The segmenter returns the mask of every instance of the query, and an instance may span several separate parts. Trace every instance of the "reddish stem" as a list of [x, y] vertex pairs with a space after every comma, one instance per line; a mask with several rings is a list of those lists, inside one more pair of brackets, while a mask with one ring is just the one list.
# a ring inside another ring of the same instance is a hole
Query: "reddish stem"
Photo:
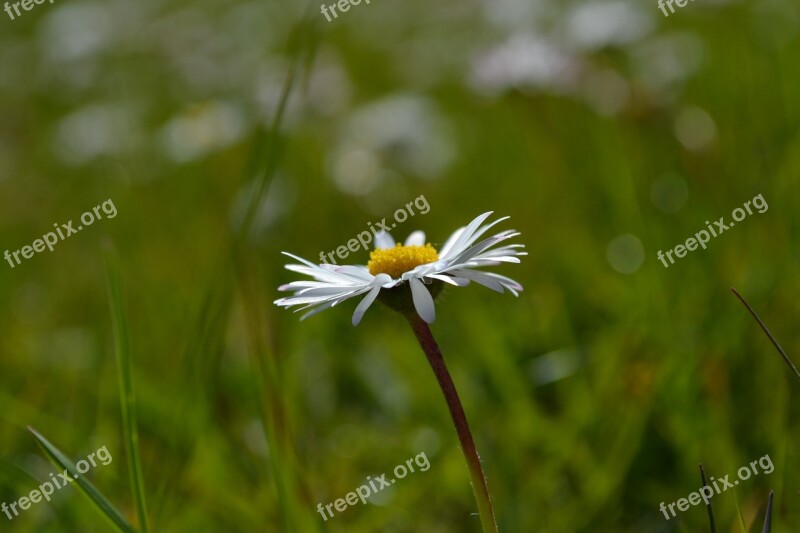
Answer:
[[406, 316], [427, 358], [446, 400], [469, 470], [473, 491], [475, 496], [484, 533], [497, 532], [496, 521], [486, 480], [468, 423], [456, 389], [445, 363], [440, 349], [434, 338], [428, 325], [414, 312], [405, 315]]

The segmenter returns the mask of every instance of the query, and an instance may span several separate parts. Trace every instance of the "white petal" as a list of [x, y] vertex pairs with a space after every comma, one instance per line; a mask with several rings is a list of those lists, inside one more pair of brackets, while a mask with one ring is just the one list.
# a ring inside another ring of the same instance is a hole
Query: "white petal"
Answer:
[[365, 267], [361, 266], [347, 265], [337, 267], [334, 272], [338, 273], [348, 275], [359, 279], [365, 281], [371, 281], [375, 278]]
[[435, 318], [435, 309], [433, 300], [427, 288], [417, 279], [413, 278], [409, 280], [412, 293], [412, 297], [415, 308], [419, 316], [427, 323], [432, 323]]
[[[517, 252], [515, 245], [506, 245], [492, 251], [492, 247], [499, 243], [519, 235], [515, 230], [507, 230], [484, 240], [477, 244], [472, 244], [472, 238], [462, 246], [460, 253], [453, 249], [447, 261], [448, 267], [441, 271], [446, 272], [456, 268], [486, 266], [495, 265], [501, 262], [519, 262], [519, 260], [507, 258], [526, 254], [522, 252]], [[482, 232], [485, 227], [475, 235]]]
[[424, 264], [416, 267], [410, 271], [406, 272], [401, 275], [401, 280], [407, 280], [413, 278], [422, 278], [430, 274], [441, 270], [447, 267], [447, 263], [440, 261]]
[[301, 316], [300, 320], [302, 321], [309, 317], [328, 309], [332, 306], [334, 302], [329, 302], [315, 308]]
[[379, 273], [374, 279], [371, 283], [372, 286], [382, 286], [387, 289], [386, 285], [393, 282], [392, 277], [384, 273]]
[[368, 309], [377, 297], [381, 289], [381, 286], [376, 286], [364, 297], [358, 305], [352, 317], [352, 322], [353, 326], [357, 326], [360, 322], [363, 316]]
[[411, 233], [405, 241], [404, 246], [425, 246], [425, 240], [426, 236], [424, 232], [418, 230]]
[[301, 290], [297, 292], [292, 296], [285, 299], [290, 300], [296, 300], [296, 303], [302, 303], [300, 296], [303, 299], [320, 297], [327, 298], [333, 296], [337, 298], [348, 293], [358, 289], [353, 287], [327, 286], [329, 287], [319, 287]]
[[389, 233], [382, 230], [375, 235], [375, 249], [386, 249], [395, 247], [395, 242]]
[[456, 239], [450, 238], [443, 248], [439, 255], [442, 260], [460, 253], [468, 246], [467, 242], [471, 239], [473, 235], [478, 228], [493, 212], [489, 211], [480, 215], [471, 221], [468, 226], [461, 231]]
[[491, 289], [500, 292], [504, 292], [503, 289], [509, 290], [514, 296], [518, 296], [518, 292], [523, 290], [523, 287], [513, 279], [494, 273], [470, 270], [455, 270], [450, 274], [470, 279]]
[[[282, 253], [299, 261], [304, 265], [290, 264], [285, 265], [285, 269], [312, 277], [319, 281], [348, 285], [364, 283], [365, 279], [363, 275], [355, 275], [345, 270], [340, 271], [344, 266], [325, 264], [316, 265], [300, 257], [287, 252]], [[368, 281], [372, 279], [371, 275], [367, 280]]]
[[281, 291], [299, 290], [311, 288], [323, 287], [327, 287], [331, 285], [330, 283], [317, 281], [295, 281], [279, 286], [278, 290]]
[[297, 260], [301, 262], [310, 267], [317, 268], [319, 268], [319, 265], [317, 265], [296, 255], [283, 251], [282, 254]]
[[450, 275], [438, 274], [429, 274], [425, 277], [436, 279], [447, 283], [456, 286], [460, 287], [467, 286], [470, 282], [468, 279], [449, 276]]
[[470, 246], [480, 237], [493, 226], [510, 218], [509, 216], [505, 216], [498, 219], [490, 223], [483, 226], [479, 229], [475, 231], [468, 241], [465, 244], [465, 246]]
[[[368, 272], [364, 266], [336, 265], [324, 263], [320, 264], [315, 264], [296, 255], [284, 251], [282, 254], [297, 260], [306, 266], [298, 265], [285, 265], [286, 269], [314, 277], [320, 277], [331, 278], [330, 274], [339, 274], [339, 279], [352, 280], [356, 271], [348, 271], [348, 269], [362, 270]], [[360, 281], [364, 276], [361, 275], [354, 276]], [[368, 279], [372, 280], [371, 274]]]
[[458, 239], [466, 228], [467, 227], [460, 227], [452, 233], [440, 250], [439, 253], [440, 258], [445, 256], [449, 252], [453, 245]]
[[463, 270], [456, 271], [458, 276], [471, 280], [488, 288], [500, 293], [504, 292], [503, 284], [493, 278], [488, 273], [477, 271]]
[[334, 302], [354, 296], [369, 289], [365, 288], [357, 290], [340, 290], [327, 294], [311, 296], [293, 296], [287, 297], [274, 301], [274, 304], [283, 307], [290, 307], [298, 305], [304, 305], [308, 307], [314, 306], [318, 304], [330, 301]]

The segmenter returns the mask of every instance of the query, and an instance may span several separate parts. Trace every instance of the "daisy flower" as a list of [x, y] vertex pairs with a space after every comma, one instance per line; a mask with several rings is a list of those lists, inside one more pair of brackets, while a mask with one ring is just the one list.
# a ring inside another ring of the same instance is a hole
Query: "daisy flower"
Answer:
[[280, 291], [295, 291], [292, 296], [276, 300], [274, 304], [287, 308], [299, 306], [298, 311], [309, 309], [303, 318], [325, 310], [351, 298], [362, 297], [352, 317], [353, 324], [357, 326], [366, 311], [376, 299], [403, 314], [408, 321], [433, 371], [447, 403], [468, 469], [482, 527], [484, 533], [497, 533], [498, 529], [486, 478], [466, 417], [451, 376], [429, 326], [435, 317], [434, 299], [446, 284], [462, 287], [474, 282], [501, 293], [507, 290], [516, 296], [523, 287], [511, 278], [479, 269], [506, 262], [519, 263], [519, 256], [527, 255], [522, 244], [507, 244], [508, 240], [521, 235], [514, 230], [506, 230], [477, 242], [487, 231], [508, 217], [485, 223], [492, 211], [477, 217], [466, 226], [455, 231], [438, 252], [426, 239], [424, 232], [415, 231], [401, 244], [397, 244], [387, 232], [376, 233], [375, 246], [366, 265], [346, 265], [316, 264], [289, 253], [283, 253], [302, 263], [285, 265], [288, 270], [309, 276], [314, 280], [297, 281], [281, 286]]
[[522, 244], [501, 244], [521, 234], [513, 230], [503, 231], [476, 243], [488, 230], [510, 217], [502, 217], [493, 222], [484, 224], [492, 212], [482, 214], [452, 234], [438, 252], [427, 240], [423, 231], [412, 232], [403, 244], [396, 243], [389, 233], [382, 231], [375, 236], [375, 248], [371, 253], [367, 265], [348, 265], [316, 264], [287, 252], [282, 253], [302, 263], [285, 265], [288, 270], [311, 277], [314, 280], [296, 281], [278, 287], [282, 291], [294, 291], [293, 295], [274, 301], [276, 305], [287, 308], [299, 306], [298, 311], [309, 310], [301, 319], [330, 308], [348, 299], [363, 296], [352, 317], [352, 325], [357, 325], [373, 302], [380, 297], [381, 301], [396, 310], [406, 313], [413, 309], [427, 324], [435, 320], [434, 299], [445, 284], [462, 287], [474, 282], [501, 293], [507, 290], [516, 296], [523, 287], [513, 279], [479, 268], [499, 265], [504, 262], [519, 263], [519, 256], [527, 255]]

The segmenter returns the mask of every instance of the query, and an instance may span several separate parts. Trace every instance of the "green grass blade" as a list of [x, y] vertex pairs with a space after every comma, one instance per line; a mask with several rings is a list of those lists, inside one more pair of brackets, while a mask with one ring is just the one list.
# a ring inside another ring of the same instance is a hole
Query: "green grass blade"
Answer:
[[774, 491], [770, 491], [767, 509], [766, 512], [765, 521], [763, 526], [762, 533], [771, 533], [772, 511], [773, 503]]
[[138, 437], [134, 394], [128, 332], [126, 318], [124, 313], [117, 265], [110, 254], [107, 261], [108, 267], [108, 289], [118, 370], [119, 384], [124, 438], [126, 445], [127, 460], [130, 473], [130, 483], [134, 498], [138, 520], [142, 533], [147, 533], [149, 529], [142, 469], [138, 443]]
[[245, 181], [252, 180], [253, 188], [250, 200], [245, 209], [244, 217], [237, 233], [238, 238], [246, 238], [252, 227], [254, 219], [261, 205], [269, 184], [277, 169], [283, 148], [283, 143], [280, 133], [288, 103], [300, 71], [305, 66], [309, 71], [319, 43], [317, 31], [317, 18], [309, 6], [308, 11], [291, 33], [289, 45], [291, 59], [288, 72], [283, 84], [276, 109], [268, 128], [260, 127], [256, 133], [251, 152], [244, 170]]
[[269, 447], [269, 464], [277, 495], [281, 529], [285, 531], [322, 531], [322, 525], [315, 519], [306, 524], [308, 514], [303, 495], [310, 494], [304, 484], [304, 476], [299, 472], [286, 417], [286, 409], [279, 391], [283, 390], [283, 383], [268, 356], [269, 348], [263, 334], [263, 325], [268, 322], [261, 307], [269, 298], [257, 298], [265, 293], [251, 284], [259, 278], [249, 261], [251, 252], [248, 241], [259, 209], [281, 160], [284, 142], [281, 133], [284, 116], [290, 98], [301, 81], [303, 71], [308, 77], [319, 45], [318, 18], [311, 3], [306, 14], [292, 31], [288, 45], [290, 60], [289, 68], [279, 97], [276, 110], [268, 127], [260, 127], [255, 136], [243, 177], [252, 187], [242, 222], [235, 230], [231, 244], [235, 278], [242, 291], [248, 333], [251, 343], [250, 352], [258, 371], [252, 374], [261, 399], [259, 405], [264, 435]]
[[739, 293], [735, 288], [731, 287], [731, 290], [746, 308], [754, 318], [772, 343], [787, 365], [797, 378], [800, 379], [800, 372], [767, 327], [763, 322], [755, 311], [743, 297]]
[[[706, 503], [707, 511], [709, 517], [710, 529], [710, 533], [717, 533], [715, 522], [711, 501], [707, 499]], [[704, 469], [702, 463], [699, 466], [701, 477], [702, 485], [703, 487], [707, 486]]]
[[30, 426], [28, 429], [32, 434], [47, 457], [56, 467], [62, 470], [68, 470], [79, 490], [90, 499], [101, 513], [110, 520], [117, 530], [127, 533], [135, 533], [136, 531], [133, 527], [114, 507], [87, 479], [77, 472], [76, 466], [67, 456]]
[[745, 523], [745, 521], [738, 501], [738, 497], [735, 489], [731, 492], [733, 492], [735, 507], [737, 514], [739, 524], [743, 533], [748, 533], [748, 529]]

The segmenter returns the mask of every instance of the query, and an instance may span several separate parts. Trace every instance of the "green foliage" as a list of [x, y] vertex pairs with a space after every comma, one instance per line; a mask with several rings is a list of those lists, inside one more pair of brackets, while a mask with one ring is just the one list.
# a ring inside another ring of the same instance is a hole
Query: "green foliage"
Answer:
[[[484, 467], [501, 532], [708, 531], [708, 515], [702, 504], [666, 521], [658, 508], [698, 490], [697, 463], [717, 479], [769, 453], [775, 472], [754, 477], [712, 500], [718, 530], [756, 530], [762, 525], [770, 489], [774, 489], [773, 532], [792, 531], [800, 524], [797, 382], [758, 326], [728, 289], [737, 287], [796, 364], [800, 359], [797, 325], [800, 145], [798, 8], [783, 0], [714, 5], [693, 2], [667, 19], [648, 3], [600, 45], [574, 44], [578, 2], [444, 3], [374, 0], [328, 24], [315, 6], [287, 2], [185, 2], [46, 3], [17, 21], [3, 20], [0, 35], [0, 216], [4, 249], [17, 250], [110, 197], [119, 211], [16, 266], [0, 265], [0, 503], [28, 494], [50, 471], [24, 429], [33, 425], [75, 457], [100, 446], [129, 459], [93, 471], [78, 485], [115, 524], [148, 523], [152, 531], [462, 532], [480, 530], [466, 468], [437, 383], [402, 317], [376, 304], [356, 329], [350, 325], [353, 300], [306, 320], [273, 306], [278, 286], [298, 278], [283, 268], [285, 250], [315, 261], [422, 194], [431, 206], [397, 227], [395, 238], [423, 228], [434, 247], [482, 211], [512, 216], [497, 229], [517, 228], [530, 254], [520, 264], [497, 267], [526, 287], [518, 299], [479, 287], [443, 288], [432, 327], [461, 396]], [[106, 525], [67, 488], [0, 527], [4, 531], [105, 531]], [[400, 480], [367, 505], [355, 505], [325, 522], [316, 511], [422, 451], [431, 467]], [[657, 257], [760, 193], [770, 205], [665, 269]], [[111, 326], [101, 242], [112, 240], [120, 260], [111, 270]], [[493, 52], [504, 45], [509, 68], [478, 68]], [[67, 466], [67, 458], [36, 436], [49, 458]], [[592, 29], [625, 17], [593, 17]], [[369, 253], [359, 250], [345, 261], [365, 264]], [[86, 478], [121, 507], [115, 511]], [[113, 279], [125, 279], [124, 301]]]

